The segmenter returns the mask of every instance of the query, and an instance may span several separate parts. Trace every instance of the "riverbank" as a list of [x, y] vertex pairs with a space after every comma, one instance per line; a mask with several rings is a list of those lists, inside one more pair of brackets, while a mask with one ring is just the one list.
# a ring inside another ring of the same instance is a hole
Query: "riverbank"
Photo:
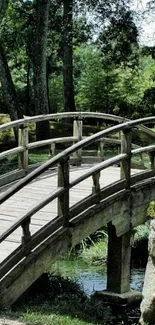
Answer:
[[[86, 264], [82, 272], [81, 265], [79, 269], [76, 261], [74, 261], [74, 275], [71, 271], [71, 267], [73, 271], [73, 263], [71, 266], [71, 261], [65, 261], [68, 266], [68, 274], [61, 265], [58, 271], [58, 263], [65, 263], [61, 261], [56, 263], [55, 274], [48, 275], [46, 274], [41, 277], [13, 306], [11, 311], [1, 318], [3, 322], [0, 325], [22, 325], [18, 321], [22, 322], [27, 325], [89, 325], [124, 324], [133, 325], [139, 320], [140, 312], [138, 308], [131, 309], [127, 308], [111, 307], [103, 304], [101, 300], [94, 298], [93, 294], [96, 289], [103, 289], [100, 286], [104, 281], [106, 286], [106, 270], [98, 274], [102, 277], [98, 283], [100, 285], [98, 286], [93, 284], [94, 279], [96, 282], [97, 269], [95, 266], [87, 268]], [[135, 286], [142, 284], [142, 278], [137, 272], [132, 270], [132, 287], [134, 282], [133, 280], [136, 279]], [[89, 282], [85, 271], [90, 272]], [[81, 280], [85, 281], [85, 285], [81, 284]], [[59, 271], [65, 276], [60, 276]], [[14, 320], [15, 324], [10, 322]], [[90, 289], [90, 283], [92, 284]]]
[[10, 321], [16, 317], [16, 319], [25, 324], [34, 325], [89, 325], [122, 324], [135, 324], [135, 320], [139, 320], [139, 310], [134, 308], [130, 310], [126, 307], [126, 309], [118, 307], [111, 307], [103, 304], [101, 300], [92, 296], [88, 297], [80, 287], [80, 286], [73, 281], [59, 276], [57, 277], [44, 275], [16, 302], [13, 306], [12, 311], [8, 313], [6, 318], [2, 318], [6, 320], [2, 325], [22, 325], [17, 323], [12, 324], [7, 320], [10, 315]]
[[[59, 260], [52, 266], [50, 275], [43, 275], [13, 306], [12, 311], [9, 312], [4, 316], [0, 318], [0, 325], [52, 325], [102, 325], [111, 324], [118, 325], [122, 324], [127, 325], [133, 325], [138, 322], [140, 314], [139, 308], [129, 309], [127, 306], [122, 308], [118, 307], [111, 307], [103, 304], [102, 300], [94, 299], [93, 293], [97, 290], [104, 290], [106, 287], [106, 259], [107, 239], [105, 235], [104, 241], [98, 242], [83, 250], [79, 255], [83, 257], [83, 261], [79, 256], [73, 260]], [[142, 291], [142, 289], [144, 274], [144, 268], [134, 267], [131, 271], [131, 288]], [[95, 257], [97, 257], [99, 263], [96, 263]]]

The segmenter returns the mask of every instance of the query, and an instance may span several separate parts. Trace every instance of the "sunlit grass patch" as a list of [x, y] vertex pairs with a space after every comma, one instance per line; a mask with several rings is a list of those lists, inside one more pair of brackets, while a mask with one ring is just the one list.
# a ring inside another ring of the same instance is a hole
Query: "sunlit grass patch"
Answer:
[[48, 315], [36, 312], [28, 312], [23, 314], [21, 320], [27, 323], [27, 324], [38, 325], [90, 325], [94, 324], [86, 321], [83, 321], [76, 318], [73, 318], [70, 316], [65, 315], [65, 316], [58, 315], [51, 313]]

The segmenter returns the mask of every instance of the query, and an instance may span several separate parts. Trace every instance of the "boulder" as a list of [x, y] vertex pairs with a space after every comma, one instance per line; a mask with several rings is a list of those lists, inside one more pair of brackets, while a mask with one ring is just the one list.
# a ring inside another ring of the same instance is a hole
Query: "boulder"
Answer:
[[153, 325], [155, 324], [155, 220], [150, 221], [150, 232], [148, 245], [148, 249], [149, 255], [145, 274], [143, 290], [142, 295], [143, 295], [142, 302], [140, 307], [141, 311], [141, 316], [139, 322], [142, 325], [146, 323]]

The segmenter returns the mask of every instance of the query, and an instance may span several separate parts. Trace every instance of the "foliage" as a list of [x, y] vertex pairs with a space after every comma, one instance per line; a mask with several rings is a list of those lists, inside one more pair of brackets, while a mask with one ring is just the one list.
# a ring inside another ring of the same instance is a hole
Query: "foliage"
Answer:
[[49, 97], [50, 103], [52, 110], [53, 113], [59, 112], [63, 111], [63, 84], [62, 75], [55, 73], [53, 73], [49, 79]]
[[85, 47], [85, 45], [83, 48], [77, 50], [76, 54], [76, 58], [80, 58], [80, 62], [76, 64], [82, 67], [80, 79], [78, 80], [77, 87], [78, 94], [76, 97], [77, 106], [81, 110], [86, 110], [88, 107], [90, 111], [92, 111], [101, 110], [100, 103], [103, 102], [104, 96], [103, 90], [104, 84], [104, 71], [102, 70], [102, 66], [100, 56], [100, 54], [98, 50], [91, 46], [89, 47]]
[[155, 201], [151, 201], [149, 204], [147, 211], [147, 213], [149, 217], [154, 219], [155, 217]]
[[[154, 58], [148, 57], [143, 57], [139, 55], [139, 65], [134, 67], [122, 65], [118, 67], [114, 66], [104, 68], [105, 61], [104, 56], [102, 59], [101, 50], [95, 46], [87, 45], [76, 48], [75, 59], [74, 58], [76, 68], [75, 73], [76, 104], [78, 109], [83, 110], [97, 111], [116, 114], [131, 118], [143, 117], [145, 115], [152, 115], [154, 108], [154, 100], [152, 96], [154, 84], [155, 66]], [[149, 89], [150, 92], [146, 91]]]
[[103, 27], [103, 31], [100, 33], [98, 41], [101, 47], [102, 52], [106, 58], [106, 65], [110, 65], [113, 64], [118, 65], [122, 64], [122, 63], [126, 65], [130, 64], [130, 65], [134, 66], [137, 60], [137, 55], [133, 48], [138, 48], [138, 41], [137, 43], [138, 32], [137, 28], [133, 20], [133, 16], [130, 10], [127, 11], [123, 6], [119, 19], [117, 16], [112, 16], [109, 23]]
[[149, 231], [149, 224], [147, 223], [144, 224], [146, 225], [138, 225], [140, 226], [136, 227], [134, 237], [134, 245], [136, 246], [138, 242], [148, 239]]
[[[103, 112], [116, 114], [131, 118], [137, 118], [154, 114], [155, 105], [154, 90], [155, 86], [154, 81], [155, 72], [154, 49], [147, 46], [140, 46], [138, 43], [138, 31], [133, 18], [133, 13], [130, 9], [127, 1], [116, 0], [112, 1], [101, 1], [97, 2], [93, 0], [81, 1], [73, 1], [73, 30], [71, 30], [72, 26], [72, 22], [70, 20], [67, 39], [73, 34], [73, 50], [74, 58], [73, 62], [74, 78], [74, 90], [77, 109]], [[21, 106], [21, 110], [28, 115], [34, 114], [34, 109], [37, 98], [34, 98], [34, 63], [33, 57], [36, 52], [36, 45], [33, 41], [34, 13], [35, 9], [34, 2], [29, 0], [23, 1], [10, 0], [7, 12], [2, 22], [0, 29], [0, 36], [4, 47], [9, 68]], [[64, 108], [64, 93], [63, 74], [64, 68], [63, 64], [64, 46], [62, 35], [64, 31], [63, 11], [62, 0], [56, 1], [50, 2], [50, 8], [46, 52], [47, 72], [48, 100], [50, 112], [62, 111]], [[1, 112], [5, 112], [6, 108], [6, 104], [2, 96], [2, 92], [0, 88], [0, 106]], [[93, 20], [89, 19], [93, 14]], [[89, 15], [84, 14], [89, 11]], [[70, 109], [73, 109], [72, 104]]]
[[79, 256], [83, 261], [90, 265], [94, 265], [106, 263], [107, 255], [107, 240], [103, 240], [105, 241], [100, 241], [92, 245], [88, 248], [82, 250], [81, 254]]

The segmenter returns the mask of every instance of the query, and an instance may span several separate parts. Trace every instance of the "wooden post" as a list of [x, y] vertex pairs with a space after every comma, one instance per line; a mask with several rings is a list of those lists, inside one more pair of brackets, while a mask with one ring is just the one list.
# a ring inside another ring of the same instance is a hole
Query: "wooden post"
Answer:
[[25, 148], [24, 152], [20, 153], [19, 152], [18, 159], [18, 167], [19, 169], [23, 169], [27, 170], [28, 168], [28, 151], [27, 147], [28, 143], [28, 126], [22, 126], [19, 128], [18, 139], [18, 144], [19, 146], [23, 146]]
[[[61, 214], [64, 218], [64, 226], [68, 226], [69, 222], [69, 189], [67, 189], [63, 194], [58, 197], [58, 215], [61, 216]], [[62, 187], [65, 189], [69, 184], [69, 163], [68, 158], [66, 161], [62, 162], [58, 165], [58, 187]]]
[[100, 190], [100, 181], [99, 183], [100, 176], [100, 172], [96, 172], [96, 173], [92, 175], [93, 181], [92, 193], [94, 194], [99, 192]]
[[[83, 121], [78, 119], [76, 120], [74, 120], [73, 125], [73, 137], [77, 137], [79, 142], [81, 139], [82, 141], [82, 133]], [[74, 153], [73, 152], [73, 157], [77, 159], [77, 164], [80, 165], [81, 165], [82, 151], [82, 149], [79, 150]]]
[[105, 141], [101, 140], [98, 145], [98, 157], [100, 157], [103, 162], [104, 159], [104, 142]]
[[117, 151], [119, 155], [121, 152], [121, 142], [122, 132], [120, 130], [119, 135], [120, 144], [118, 146], [118, 150]]
[[131, 151], [132, 137], [131, 130], [129, 129], [125, 129], [121, 134], [121, 153], [126, 153], [128, 158], [121, 162], [120, 175], [121, 179], [124, 178], [126, 179], [126, 188], [130, 188], [130, 183], [131, 165]]
[[[21, 226], [22, 226], [23, 233], [22, 240], [22, 245], [25, 246], [29, 243], [31, 239], [30, 226], [30, 218], [24, 222], [23, 223]], [[31, 251], [29, 250], [30, 249], [26, 250], [26, 254], [27, 254]]]
[[49, 156], [50, 156], [54, 157], [55, 155], [55, 143], [51, 143], [50, 147]]
[[150, 169], [153, 170], [155, 170], [155, 152], [153, 151], [151, 152], [149, 152], [150, 165]]

